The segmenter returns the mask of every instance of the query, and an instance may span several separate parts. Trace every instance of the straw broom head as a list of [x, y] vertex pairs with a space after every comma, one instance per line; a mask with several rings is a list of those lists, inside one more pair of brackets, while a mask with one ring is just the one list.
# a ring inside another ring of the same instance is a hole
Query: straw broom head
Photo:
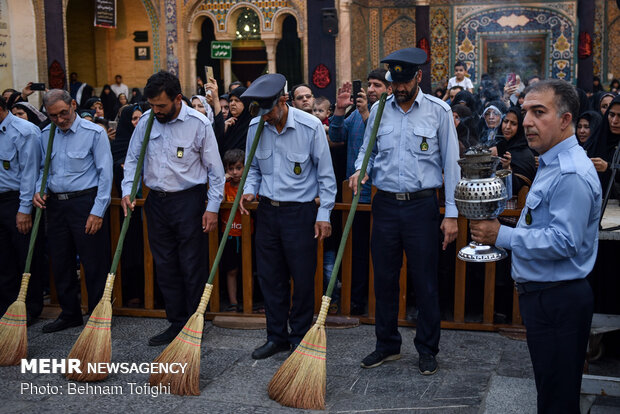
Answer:
[[304, 409], [325, 409], [326, 377], [326, 342], [325, 321], [331, 298], [323, 295], [321, 309], [317, 321], [306, 334], [296, 349], [287, 359], [273, 377], [268, 386], [268, 393], [270, 398], [285, 406]]
[[18, 297], [9, 307], [0, 320], [0, 366], [18, 365], [22, 359], [27, 357], [27, 321], [25, 300], [27, 292], [28, 284], [31, 274], [25, 272], [22, 277], [22, 282]]
[[213, 285], [207, 283], [204, 290], [200, 303], [196, 311], [190, 318], [183, 328], [176, 337], [155, 360], [156, 363], [169, 364], [175, 362], [177, 363], [188, 362], [184, 373], [155, 373], [151, 374], [149, 381], [152, 386], [161, 385], [170, 385], [170, 393], [180, 395], [200, 395], [199, 381], [200, 367], [200, 353], [202, 336], [204, 324], [204, 314], [212, 291]]
[[85, 327], [75, 343], [69, 354], [68, 359], [80, 359], [80, 367], [81, 373], [73, 372], [65, 374], [66, 379], [83, 382], [90, 382], [99, 381], [104, 379], [109, 375], [106, 373], [89, 373], [87, 368], [89, 363], [111, 363], [111, 321], [112, 313], [111, 296], [115, 275], [109, 272], [106, 283], [104, 294], [92, 313]]

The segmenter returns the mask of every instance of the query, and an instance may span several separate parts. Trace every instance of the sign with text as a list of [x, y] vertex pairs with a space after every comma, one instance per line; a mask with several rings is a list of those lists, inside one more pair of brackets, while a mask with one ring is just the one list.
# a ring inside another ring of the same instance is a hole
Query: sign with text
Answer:
[[211, 41], [211, 58], [216, 59], [231, 59], [232, 55], [232, 42], [222, 41]]
[[94, 25], [95, 27], [110, 28], [116, 28], [116, 0], [95, 0], [95, 10]]

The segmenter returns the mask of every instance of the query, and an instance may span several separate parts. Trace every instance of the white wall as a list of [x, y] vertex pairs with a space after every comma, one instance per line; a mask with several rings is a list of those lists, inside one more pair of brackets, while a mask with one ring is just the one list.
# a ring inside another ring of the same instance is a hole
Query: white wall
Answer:
[[[20, 91], [28, 82], [39, 82], [38, 73], [38, 66], [35, 19], [34, 9], [32, 0], [0, 0], [0, 2], [8, 4], [9, 38], [11, 58], [12, 74], [12, 87]], [[29, 102], [38, 108], [41, 102], [41, 92], [36, 92], [29, 98]]]

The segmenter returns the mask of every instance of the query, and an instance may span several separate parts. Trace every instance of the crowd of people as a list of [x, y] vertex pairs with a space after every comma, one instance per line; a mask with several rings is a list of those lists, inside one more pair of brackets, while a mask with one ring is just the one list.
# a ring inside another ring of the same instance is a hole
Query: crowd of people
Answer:
[[[224, 229], [229, 215], [219, 209], [221, 201], [232, 201], [241, 189], [243, 196], [221, 263], [228, 311], [239, 311], [242, 214], [249, 214], [246, 202], [260, 201], [252, 225], [256, 258], [256, 277], [263, 296], [267, 323], [267, 342], [251, 354], [256, 360], [296, 348], [312, 322], [317, 239], [325, 241], [323, 274], [330, 280], [341, 232], [339, 219], [329, 216], [335, 202], [342, 199], [341, 183], [346, 180], [354, 193], [361, 184], [360, 203], [372, 203], [372, 230], [370, 213], [358, 212], [353, 225], [352, 315], [367, 312], [369, 249], [374, 260], [377, 346], [360, 364], [369, 369], [400, 357], [401, 339], [397, 325], [400, 268], [405, 251], [418, 313], [415, 345], [422, 375], [436, 373], [441, 320], [437, 279], [439, 255], [457, 236], [454, 188], [461, 176], [457, 161], [469, 147], [484, 146], [500, 158], [502, 167], [512, 171], [513, 196], [524, 186], [532, 187], [521, 219], [510, 226], [481, 222], [471, 227], [474, 240], [498, 244], [513, 250], [512, 276], [517, 282], [526, 327], [545, 331], [536, 319], [540, 313], [527, 294], [557, 287], [576, 289], [564, 282], [583, 279], [591, 270], [596, 252], [590, 234], [600, 212], [600, 196], [612, 177], [610, 165], [620, 139], [620, 102], [615, 81], [607, 92], [596, 77], [593, 83], [594, 93], [586, 93], [562, 81], [545, 81], [536, 75], [523, 82], [517, 73], [498, 80], [485, 73], [475, 94], [465, 63], [457, 62], [447, 88], [425, 95], [418, 86], [426, 53], [412, 47], [391, 53], [381, 61], [388, 66], [368, 72], [366, 86], [354, 95], [351, 81], [339, 86], [335, 102], [313, 94], [311, 86], [303, 83], [285, 91], [286, 78], [276, 74], [264, 75], [246, 87], [236, 81], [221, 95], [216, 78], [201, 82], [195, 95], [183, 96], [178, 78], [163, 70], [150, 77], [143, 91], [125, 86], [120, 74], [95, 97], [93, 88], [71, 73], [69, 91], [55, 89], [44, 93], [42, 109], [30, 105], [31, 83], [21, 91], [5, 90], [0, 99], [0, 139], [0, 155], [3, 165], [0, 176], [2, 264], [2, 301], [0, 309], [3, 313], [16, 296], [27, 249], [33, 205], [46, 210], [46, 230], [37, 245], [34, 276], [28, 299], [29, 320], [35, 320], [43, 308], [44, 249], [49, 256], [62, 312], [57, 320], [43, 327], [43, 332], [50, 333], [82, 324], [75, 258], [84, 266], [90, 312], [101, 298], [110, 260], [110, 239], [108, 209], [113, 192], [121, 198], [123, 211], [139, 209], [129, 196], [150, 110], [156, 115], [146, 152], [142, 180], [150, 190], [144, 208], [156, 276], [171, 327], [148, 340], [151, 346], [172, 342], [198, 304], [207, 275], [206, 232]], [[124, 266], [142, 268], [142, 214], [134, 214], [124, 254]], [[547, 405], [558, 389], [546, 395], [547, 368], [536, 365], [556, 349], [530, 343], [541, 406]], [[382, 93], [389, 95], [365, 176], [359, 175]], [[265, 125], [243, 189], [239, 183], [255, 132], [261, 119]], [[564, 276], [549, 268], [544, 276], [527, 264], [538, 260], [568, 260]], [[38, 192], [52, 127], [56, 130], [50, 158], [49, 180], [43, 197]], [[566, 358], [582, 362], [583, 332], [590, 330], [580, 318], [581, 330]], [[567, 206], [579, 207], [586, 222], [565, 223]], [[126, 282], [130, 300], [139, 300], [140, 281]], [[577, 188], [590, 195], [575, 204], [568, 193]], [[556, 185], [567, 190], [560, 207], [552, 196]], [[528, 247], [526, 239], [537, 229], [544, 233], [536, 244]], [[570, 290], [588, 314], [592, 301]], [[543, 232], [555, 226], [570, 240]], [[575, 372], [566, 372], [568, 387], [573, 390]], [[337, 291], [330, 311], [338, 312]], [[444, 187], [443, 199], [437, 199], [437, 189]], [[446, 206], [443, 218], [439, 213], [439, 205]], [[295, 286], [291, 302], [290, 277]], [[378, 191], [371, 200], [371, 185]], [[616, 184], [612, 197], [620, 195]]]

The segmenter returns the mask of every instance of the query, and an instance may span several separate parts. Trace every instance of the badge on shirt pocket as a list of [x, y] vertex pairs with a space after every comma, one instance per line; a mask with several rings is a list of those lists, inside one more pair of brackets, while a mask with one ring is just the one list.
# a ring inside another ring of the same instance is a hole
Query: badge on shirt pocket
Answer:
[[184, 148], [182, 147], [177, 147], [177, 158], [183, 158], [184, 152]]
[[296, 175], [300, 175], [302, 173], [302, 169], [300, 164], [299, 162], [295, 162], [295, 163], [293, 171]]
[[10, 168], [10, 161], [8, 160], [4, 160], [2, 161], [3, 167], [5, 170], [9, 170]]
[[423, 137], [420, 146], [420, 150], [423, 151], [428, 151], [429, 147], [428, 143], [427, 142], [427, 138], [425, 137]]

